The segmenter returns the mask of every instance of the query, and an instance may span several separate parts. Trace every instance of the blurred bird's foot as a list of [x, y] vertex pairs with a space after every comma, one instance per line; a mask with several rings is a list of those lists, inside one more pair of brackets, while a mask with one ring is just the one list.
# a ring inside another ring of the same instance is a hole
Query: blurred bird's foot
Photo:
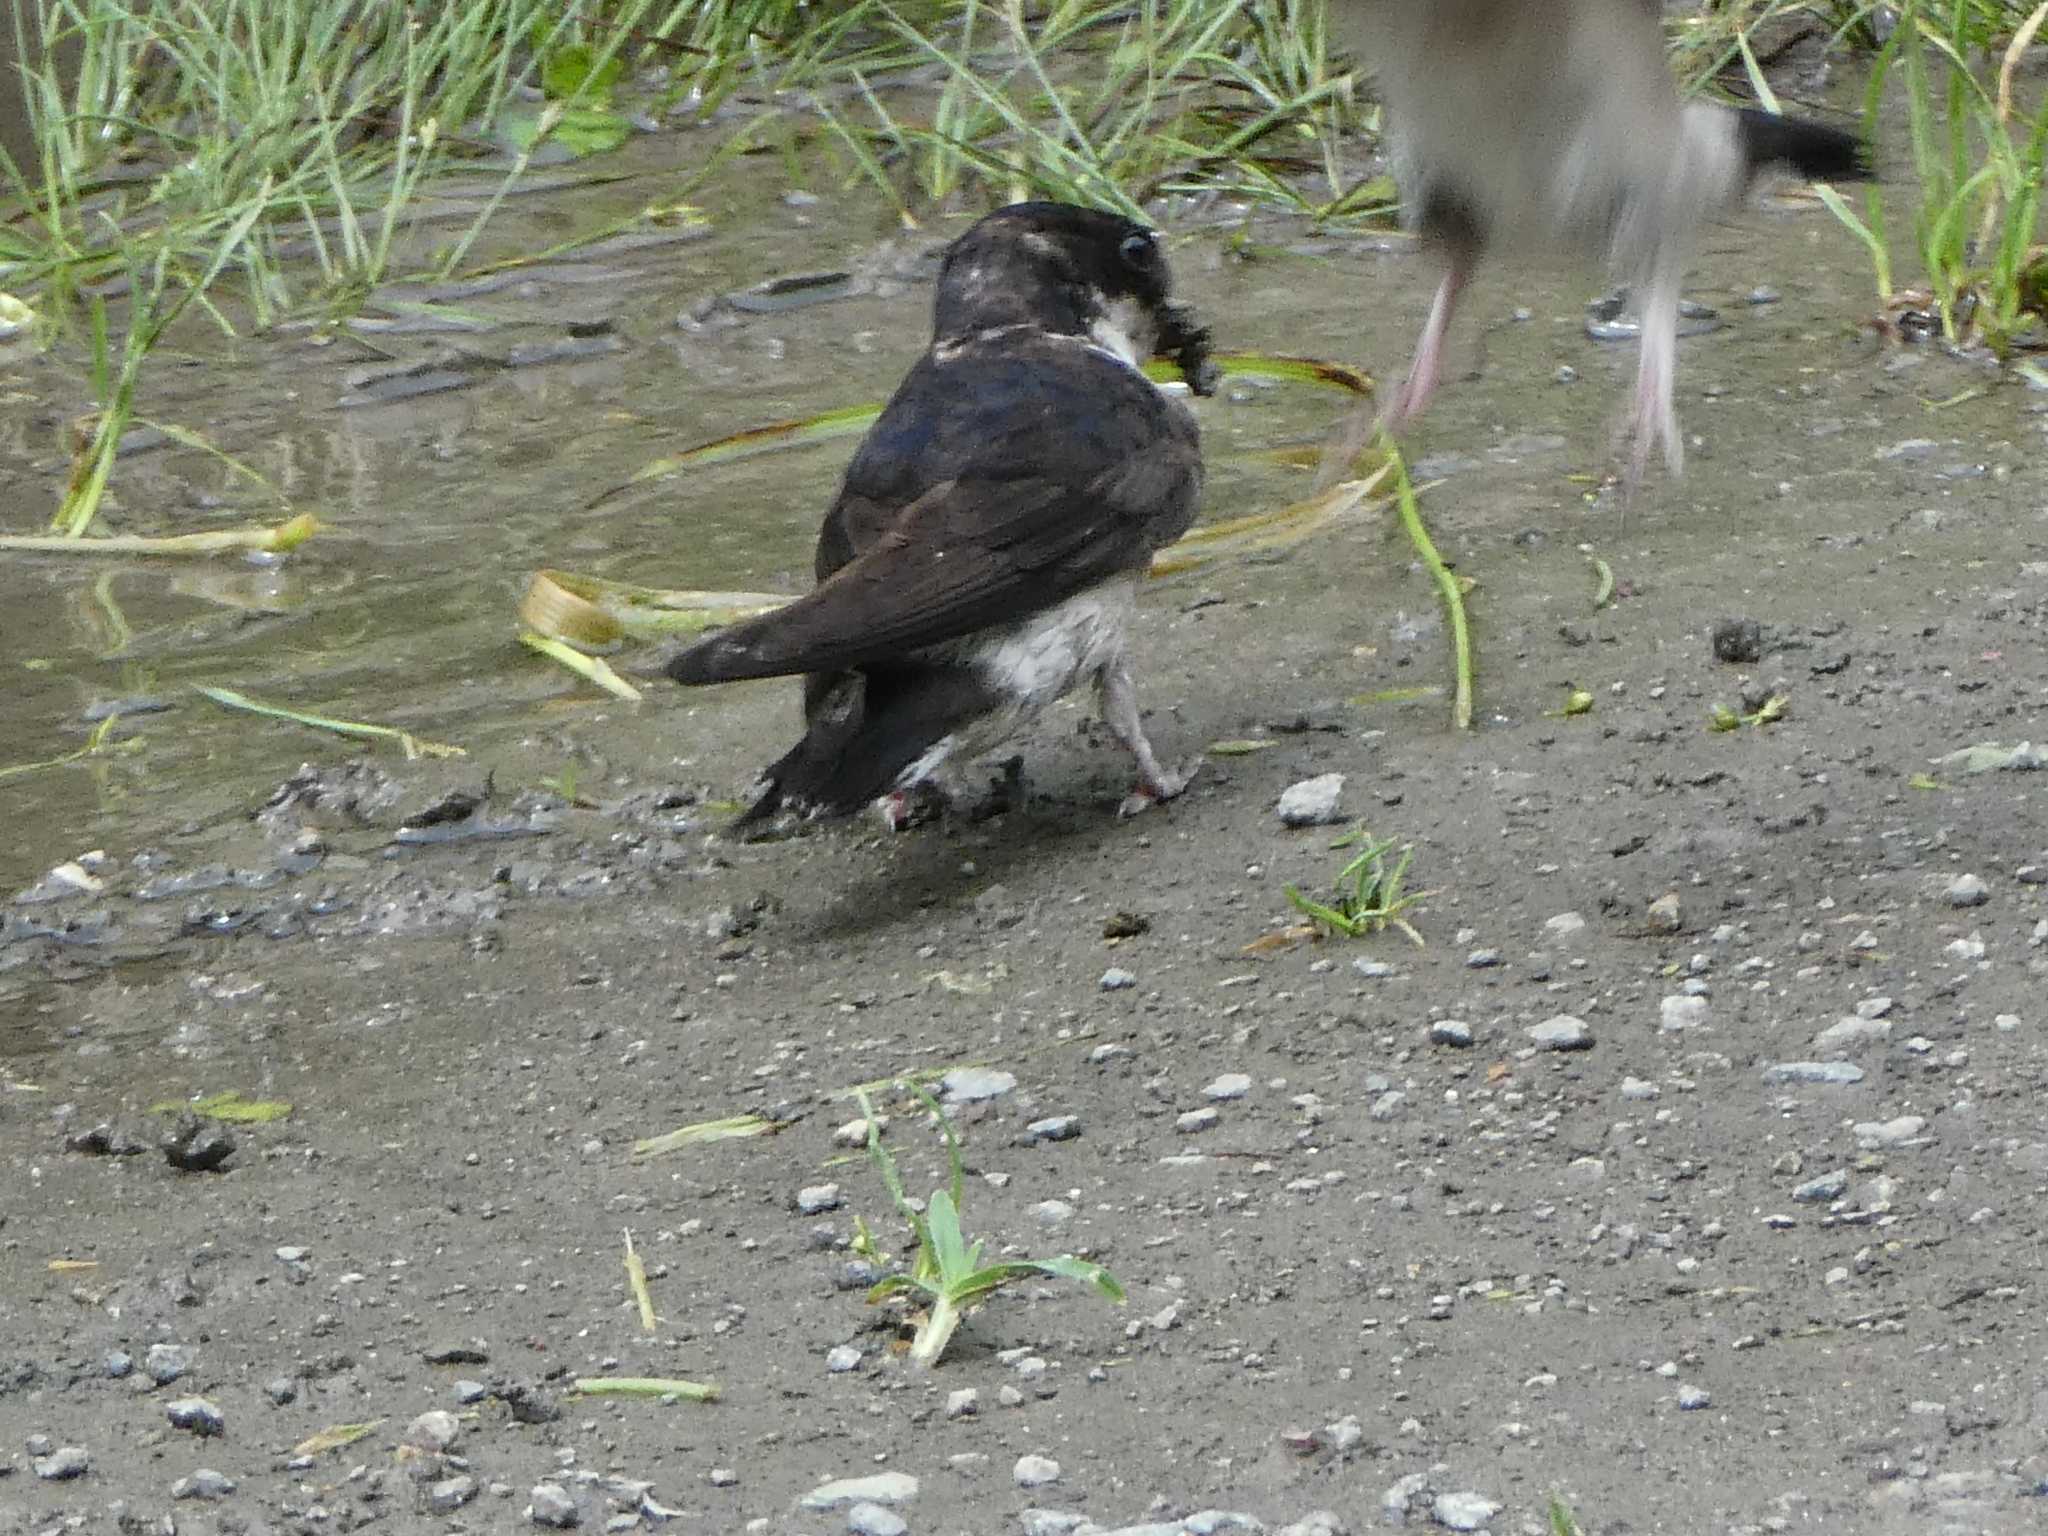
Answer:
[[1174, 773], [1161, 766], [1143, 729], [1133, 683], [1126, 664], [1120, 657], [1101, 670], [1097, 680], [1103, 719], [1120, 744], [1135, 757], [1138, 769], [1138, 785], [1119, 807], [1119, 816], [1129, 817], [1180, 794], [1201, 764], [1198, 757], [1185, 771]]
[[1121, 819], [1141, 814], [1157, 805], [1174, 799], [1183, 793], [1202, 767], [1203, 760], [1198, 756], [1178, 771], [1167, 771], [1154, 762], [1149, 773], [1141, 768], [1139, 779], [1132, 791], [1119, 805], [1118, 814]]
[[929, 783], [918, 783], [907, 788], [889, 792], [874, 803], [887, 831], [897, 833], [939, 819], [946, 807], [947, 798], [941, 788]]

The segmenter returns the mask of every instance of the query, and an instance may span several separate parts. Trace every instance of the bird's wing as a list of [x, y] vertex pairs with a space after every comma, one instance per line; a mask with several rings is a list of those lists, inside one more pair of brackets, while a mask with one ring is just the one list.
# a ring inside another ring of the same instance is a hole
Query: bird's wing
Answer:
[[1054, 472], [1007, 479], [965, 478], [942, 482], [903, 510], [879, 540], [802, 599], [772, 614], [716, 634], [676, 659], [670, 675], [690, 683], [842, 670], [870, 665], [1040, 611], [1110, 577], [1143, 566], [1156, 544], [1149, 532], [1163, 504], [1195, 501], [1200, 467], [1193, 454], [1156, 449], [1078, 484]]
[[854, 460], [819, 543], [820, 586], [784, 609], [713, 635], [672, 662], [669, 675], [689, 684], [867, 666], [1042, 610], [1119, 572], [1134, 570], [1189, 526], [1201, 484], [1199, 441], [1192, 419], [1135, 371], [1070, 343], [1030, 342], [976, 355], [970, 347], [914, 370]]

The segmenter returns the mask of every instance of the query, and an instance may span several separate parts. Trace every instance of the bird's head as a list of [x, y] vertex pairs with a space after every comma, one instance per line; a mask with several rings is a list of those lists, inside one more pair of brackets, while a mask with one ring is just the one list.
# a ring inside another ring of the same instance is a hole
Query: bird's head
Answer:
[[1024, 202], [1002, 208], [977, 222], [947, 249], [938, 277], [934, 319], [935, 339], [943, 343], [1008, 325], [1029, 324], [1057, 333], [1089, 336], [1136, 367], [1154, 355], [1172, 358], [1197, 394], [1210, 394], [1216, 384], [1208, 333], [1188, 307], [1171, 298], [1171, 275], [1156, 233], [1139, 223], [1105, 211], [1052, 202]]

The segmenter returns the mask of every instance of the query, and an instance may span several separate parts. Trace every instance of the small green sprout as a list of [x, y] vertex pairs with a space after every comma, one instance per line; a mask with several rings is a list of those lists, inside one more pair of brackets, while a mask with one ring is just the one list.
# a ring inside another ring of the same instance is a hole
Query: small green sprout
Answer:
[[1339, 849], [1359, 845], [1361, 849], [1336, 876], [1336, 894], [1328, 904], [1304, 896], [1295, 885], [1284, 888], [1289, 901], [1309, 918], [1335, 934], [1355, 938], [1393, 927], [1421, 948], [1425, 941], [1401, 913], [1430, 893], [1422, 892], [1403, 894], [1402, 886], [1413, 855], [1413, 845], [1402, 846], [1390, 869], [1389, 856], [1394, 847], [1392, 840], [1375, 841], [1362, 825], [1329, 846]]
[[[984, 1241], [967, 1242], [959, 1222], [965, 1175], [956, 1130], [928, 1090], [916, 1085], [907, 1085], [935, 1118], [946, 1141], [950, 1171], [948, 1187], [935, 1191], [920, 1212], [905, 1192], [894, 1158], [881, 1142], [878, 1118], [864, 1090], [857, 1095], [868, 1126], [868, 1152], [887, 1190], [917, 1239], [910, 1270], [889, 1275], [869, 1290], [870, 1303], [904, 1292], [918, 1293], [926, 1302], [926, 1315], [916, 1328], [910, 1351], [911, 1361], [928, 1368], [936, 1365], [967, 1311], [981, 1303], [1007, 1282], [1033, 1274], [1069, 1279], [1089, 1285], [1116, 1304], [1126, 1301], [1123, 1286], [1104, 1267], [1070, 1255], [1041, 1260], [1012, 1260], [983, 1264]], [[872, 1252], [873, 1240], [863, 1224], [859, 1231]]]

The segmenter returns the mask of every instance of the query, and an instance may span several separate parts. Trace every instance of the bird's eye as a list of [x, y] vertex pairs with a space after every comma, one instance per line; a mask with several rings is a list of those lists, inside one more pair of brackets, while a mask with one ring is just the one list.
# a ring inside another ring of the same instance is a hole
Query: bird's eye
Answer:
[[1120, 252], [1123, 259], [1132, 266], [1145, 266], [1156, 256], [1156, 241], [1150, 232], [1130, 235], [1121, 243]]

